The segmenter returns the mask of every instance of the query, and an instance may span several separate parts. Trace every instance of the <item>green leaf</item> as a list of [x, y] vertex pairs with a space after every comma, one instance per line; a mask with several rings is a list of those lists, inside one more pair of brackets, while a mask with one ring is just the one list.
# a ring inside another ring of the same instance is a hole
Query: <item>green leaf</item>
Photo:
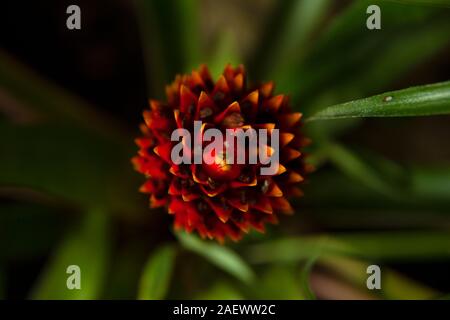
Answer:
[[293, 265], [285, 264], [274, 264], [264, 268], [262, 274], [255, 283], [249, 289], [249, 295], [251, 299], [258, 299], [293, 300], [301, 300], [305, 299], [305, 295], [303, 293], [299, 284], [299, 280], [298, 267]]
[[301, 0], [297, 1], [292, 1], [285, 5], [284, 12], [282, 20], [278, 19], [276, 23], [281, 24], [277, 36], [272, 36], [271, 41], [264, 41], [265, 46], [271, 46], [267, 48], [260, 54], [268, 55], [264, 59], [266, 63], [266, 67], [269, 71], [264, 76], [269, 79], [276, 79], [283, 75], [289, 68], [305, 54], [307, 49], [311, 47], [312, 35], [324, 18], [327, 12], [329, 12], [332, 5], [331, 0]]
[[[176, 10], [176, 19], [179, 20], [179, 37], [180, 45], [184, 58], [184, 64], [183, 71], [188, 72], [197, 67], [203, 62], [201, 50], [200, 31], [200, 2], [189, 0], [174, 0], [174, 7]], [[173, 23], [172, 19], [171, 23]]]
[[380, 193], [390, 196], [394, 195], [397, 191], [369, 165], [361, 159], [354, 153], [343, 147], [337, 144], [326, 144], [324, 147], [325, 152], [328, 156], [331, 162], [332, 162], [341, 170], [350, 177], [362, 183], [368, 187]]
[[242, 294], [233, 286], [229, 283], [224, 281], [219, 281], [212, 286], [204, 292], [200, 293], [195, 299], [200, 300], [242, 300], [243, 298]]
[[300, 261], [313, 256], [320, 250], [322, 256], [350, 256], [373, 260], [394, 261], [450, 260], [450, 236], [449, 232], [435, 231], [399, 231], [391, 232], [350, 233], [346, 234], [294, 237], [271, 241], [251, 247], [248, 251], [248, 255], [252, 262], [257, 263], [289, 262]]
[[121, 131], [121, 127], [106, 115], [98, 113], [94, 108], [79, 98], [67, 92], [61, 88], [42, 78], [37, 75], [31, 70], [24, 66], [2, 51], [0, 51], [0, 86], [11, 101], [10, 104], [14, 103], [14, 108], [26, 115], [26, 119], [17, 119], [25, 122], [29, 120], [43, 119], [48, 121], [55, 120], [59, 123], [68, 123], [76, 127], [87, 129], [91, 132], [116, 142], [124, 143], [126, 135]]
[[229, 248], [213, 243], [209, 243], [198, 238], [190, 234], [183, 232], [177, 232], [176, 235], [183, 247], [203, 257], [210, 262], [221, 269], [247, 284], [251, 283], [255, 277], [252, 270], [242, 259], [242, 258]]
[[54, 244], [62, 235], [65, 230], [66, 223], [72, 220], [67, 214], [57, 210], [40, 205], [23, 203], [5, 203], [0, 206], [0, 225], [3, 229], [0, 233], [0, 261], [15, 261], [25, 259], [32, 259], [47, 254]]
[[325, 170], [315, 173], [314, 177], [309, 184], [304, 186], [305, 197], [298, 203], [304, 208], [303, 212], [313, 211], [315, 216], [325, 227], [350, 229], [349, 228], [365, 229], [384, 228], [439, 228], [447, 224], [450, 204], [450, 190], [447, 186], [450, 178], [450, 169], [444, 166], [432, 168], [411, 166], [399, 167], [387, 170], [381, 168], [380, 163], [373, 165], [374, 161], [365, 160], [366, 164], [376, 168], [380, 178], [399, 189], [399, 196], [393, 196], [374, 191], [374, 189], [360, 183], [355, 183], [354, 179], [334, 170]]
[[331, 105], [375, 94], [387, 90], [392, 83], [403, 79], [407, 79], [408, 74], [413, 73], [418, 66], [428, 62], [446, 47], [450, 44], [450, 39], [448, 36], [448, 31], [450, 27], [450, 14], [447, 19], [437, 18], [423, 26], [418, 27], [402, 31], [394, 32], [386, 37], [385, 41], [379, 45], [378, 51], [383, 53], [371, 57], [364, 65], [359, 68], [347, 79], [342, 79], [337, 83], [331, 86], [326, 86], [325, 90], [321, 92], [319, 96], [312, 101], [312, 104], [306, 106], [308, 113], [321, 110], [324, 106]]
[[[425, 8], [404, 6], [399, 4], [368, 0], [354, 1], [342, 10], [337, 10], [337, 14], [333, 17], [320, 35], [316, 45], [309, 51], [307, 57], [294, 64], [277, 83], [277, 87], [281, 90], [292, 94], [293, 102], [300, 101], [303, 107], [302, 111], [306, 112], [312, 102], [326, 91], [341, 87], [342, 83], [358, 85], [358, 81], [352, 81], [365, 73], [367, 67], [387, 50], [389, 51], [392, 46], [396, 47], [402, 43], [402, 35], [417, 32], [429, 25], [439, 21], [448, 20], [447, 16], [442, 17], [442, 13], [434, 8]], [[366, 27], [367, 7], [373, 4], [381, 5], [382, 15], [382, 29], [375, 32], [368, 32]], [[372, 88], [368, 94], [372, 94], [383, 88]], [[348, 53], [351, 52], [351, 59]]]
[[207, 64], [213, 78], [217, 79], [224, 69], [227, 64], [236, 65], [242, 62], [237, 51], [237, 49], [235, 41], [235, 37], [231, 31], [224, 31], [218, 38], [217, 42], [213, 51], [208, 58], [208, 62]]
[[[170, 70], [170, 66], [165, 47], [162, 43], [164, 38], [166, 37], [163, 33], [164, 29], [160, 26], [158, 21], [159, 15], [157, 10], [155, 10], [153, 1], [137, 0], [135, 2], [135, 8], [141, 39], [143, 54], [143, 59], [145, 63], [148, 89], [152, 97], [156, 98], [160, 98], [164, 97], [164, 86], [169, 82], [174, 71]], [[178, 67], [180, 66], [174, 62]]]
[[134, 175], [130, 159], [133, 152], [131, 143], [126, 148], [122, 148], [115, 143], [79, 128], [69, 125], [51, 123], [23, 126], [0, 123], [0, 165], [2, 169], [0, 173], [0, 185], [30, 188], [61, 200], [85, 207], [102, 207], [115, 210], [137, 211], [138, 195], [136, 191], [138, 184], [137, 175]]
[[[69, 299], [81, 300], [90, 299], [97, 299], [101, 297], [110, 255], [110, 229], [108, 216], [102, 210], [92, 210], [85, 215], [81, 224], [73, 229], [62, 242], [55, 252], [40, 276], [31, 293], [31, 298], [41, 300], [60, 299], [64, 300]], [[69, 290], [67, 286], [67, 279], [72, 275], [67, 273], [67, 268], [72, 265], [79, 266], [81, 273], [81, 289], [77, 289]]]
[[157, 249], [148, 260], [144, 268], [140, 281], [138, 298], [141, 300], [159, 300], [165, 298], [170, 286], [170, 281], [174, 267], [176, 255], [176, 249], [172, 246], [166, 245]]
[[200, 11], [198, 7], [199, 5], [197, 1], [184, 0], [164, 1], [156, 1], [136, 0], [136, 12], [138, 19], [144, 52], [144, 59], [146, 63], [147, 75], [149, 85], [152, 97], [162, 97], [164, 93], [164, 89], [166, 84], [173, 80], [176, 74], [185, 71], [190, 71], [191, 68], [196, 67], [201, 61], [199, 22], [198, 15]]
[[[386, 266], [380, 266], [381, 270], [381, 290], [376, 290], [372, 292], [380, 295], [386, 299], [399, 299], [403, 300], [412, 299], [416, 300], [433, 299], [440, 295], [438, 292], [430, 288], [404, 276]], [[367, 273], [367, 267], [373, 263], [365, 262], [354, 259], [339, 257], [328, 257], [319, 260], [320, 265], [327, 268], [353, 284], [363, 290], [367, 290], [366, 282], [369, 275]]]
[[430, 203], [441, 204], [447, 207], [450, 207], [450, 167], [414, 167], [411, 171], [411, 188], [414, 195], [428, 201]]
[[450, 114], [450, 81], [428, 85], [419, 86], [401, 90], [389, 92], [371, 97], [336, 105], [326, 108], [312, 116], [307, 120], [316, 120], [365, 117], [390, 117], [413, 116], [424, 116]]
[[127, 243], [120, 245], [120, 248], [114, 250], [111, 260], [115, 262], [111, 267], [108, 276], [108, 278], [102, 299], [111, 300], [118, 300], [116, 299], [127, 300], [136, 299], [141, 273], [144, 265], [148, 258], [148, 241], [141, 241], [142, 237], [137, 233], [130, 238], [127, 238]]
[[302, 291], [307, 299], [310, 300], [316, 300], [316, 297], [310, 286], [310, 277], [311, 271], [313, 267], [318, 259], [318, 255], [310, 257], [302, 268], [301, 273], [300, 280]]
[[390, 2], [394, 2], [407, 5], [426, 5], [442, 7], [450, 8], [450, 1], [448, 0], [382, 0], [385, 1]]

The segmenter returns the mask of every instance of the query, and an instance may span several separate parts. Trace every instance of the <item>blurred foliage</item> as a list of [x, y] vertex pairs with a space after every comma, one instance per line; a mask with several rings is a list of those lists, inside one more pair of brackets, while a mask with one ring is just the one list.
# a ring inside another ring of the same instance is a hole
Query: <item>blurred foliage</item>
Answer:
[[[412, 154], [409, 163], [399, 164], [362, 146], [347, 145], [345, 138], [365, 130], [363, 118], [443, 115], [450, 113], [450, 84], [428, 74], [433, 83], [424, 83], [418, 70], [439, 60], [450, 48], [450, 3], [445, 0], [366, 0], [350, 1], [306, 0], [230, 2], [240, 14], [247, 10], [246, 20], [251, 19], [256, 6], [268, 6], [249, 55], [240, 50], [241, 38], [225, 25], [208, 43], [205, 38], [206, 1], [173, 0], [166, 1], [134, 0], [132, 4], [138, 22], [147, 74], [148, 97], [164, 97], [164, 87], [178, 73], [187, 72], [206, 61], [215, 77], [227, 62], [247, 64], [250, 80], [275, 80], [278, 91], [290, 93], [294, 108], [306, 114], [305, 130], [313, 139], [309, 160], [317, 169], [305, 186], [305, 198], [297, 200], [298, 216], [263, 236], [251, 234], [241, 243], [221, 245], [184, 233], [175, 233], [176, 240], [169, 234], [166, 222], [159, 218], [162, 212], [146, 210], [146, 199], [137, 193], [139, 181], [132, 171], [129, 158], [134, 154], [133, 135], [124, 126], [74, 95], [40, 77], [5, 52], [0, 50], [0, 168], [0, 194], [3, 198], [0, 217], [0, 298], [7, 297], [14, 286], [11, 269], [22, 263], [44, 263], [28, 294], [31, 299], [83, 299], [116, 298], [161, 299], [169, 297], [205, 299], [317, 299], [328, 285], [351, 286], [355, 298], [412, 299], [444, 298], [446, 293], [404, 275], [389, 265], [395, 263], [450, 263], [450, 160], [417, 165]], [[372, 263], [381, 264], [383, 288], [380, 292], [368, 292], [366, 267]], [[378, 4], [382, 11], [382, 30], [368, 31], [366, 25], [368, 4]], [[68, 265], [80, 265], [82, 272], [82, 290], [66, 290], [67, 269]], [[147, 230], [147, 225], [155, 223], [161, 234]], [[442, 144], [448, 146], [447, 137], [437, 135]], [[215, 11], [226, 5], [215, 2]], [[236, 27], [246, 28], [247, 20]], [[143, 234], [134, 232], [137, 224]]]
[[231, 250], [223, 246], [213, 243], [208, 243], [201, 240], [196, 237], [180, 231], [177, 236], [180, 242], [183, 247], [202, 256], [220, 268], [239, 279], [245, 283], [250, 284], [254, 279], [254, 275], [252, 271], [242, 259]]
[[[32, 291], [31, 298], [36, 299], [99, 299], [105, 280], [106, 271], [110, 264], [109, 258], [110, 258], [111, 245], [109, 219], [107, 215], [102, 211], [98, 210], [93, 210], [88, 212], [79, 225], [74, 230], [69, 232], [63, 241], [54, 253], [52, 258], [48, 265], [42, 272], [35, 287]], [[66, 283], [68, 277], [67, 268], [72, 265], [76, 265], [80, 267], [81, 290], [68, 290]]]
[[174, 266], [176, 251], [174, 247], [170, 246], [165, 246], [160, 248], [152, 255], [144, 269], [140, 282], [139, 295], [139, 299], [148, 300], [163, 299], [168, 291], [171, 276]]

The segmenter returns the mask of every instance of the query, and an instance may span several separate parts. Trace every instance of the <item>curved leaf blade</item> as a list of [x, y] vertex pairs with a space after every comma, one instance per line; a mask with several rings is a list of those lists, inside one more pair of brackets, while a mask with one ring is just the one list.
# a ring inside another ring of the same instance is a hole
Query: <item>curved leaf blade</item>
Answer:
[[442, 231], [382, 231], [363, 233], [364, 232], [330, 235], [322, 235], [284, 238], [252, 246], [248, 252], [249, 260], [255, 263], [294, 262], [303, 260], [314, 256], [320, 251], [321, 257], [337, 256], [356, 257], [380, 261], [430, 261], [435, 260], [448, 261], [450, 257], [450, 236], [448, 232]]
[[301, 271], [300, 277], [301, 287], [306, 299], [311, 300], [315, 300], [317, 299], [315, 294], [312, 289], [310, 283], [310, 278], [311, 272], [318, 258], [318, 256], [311, 256], [306, 262]]
[[210, 262], [245, 283], [251, 283], [255, 276], [252, 270], [235, 252], [228, 248], [214, 243], [208, 243], [199, 239], [194, 236], [184, 232], [178, 232], [176, 235], [183, 247], [203, 257]]
[[448, 0], [384, 0], [382, 1], [390, 2], [394, 2], [406, 5], [425, 5], [443, 7], [450, 8], [450, 1]]
[[418, 116], [425, 116], [450, 114], [450, 81], [409, 88], [377, 95], [370, 97], [328, 107], [320, 111], [307, 120], [341, 119], [346, 118], [377, 117], [395, 117]]
[[[106, 213], [100, 210], [93, 210], [87, 214], [79, 227], [77, 228], [64, 239], [47, 266], [32, 291], [31, 295], [31, 299], [44, 300], [60, 299], [65, 300], [87, 300], [100, 298], [102, 291], [108, 266], [110, 255], [110, 226], [109, 219]], [[69, 275], [66, 269], [71, 265], [78, 265], [81, 271], [80, 278], [81, 289], [68, 289], [67, 282]]]
[[157, 300], [165, 298], [169, 288], [171, 276], [173, 272], [176, 255], [176, 251], [174, 247], [169, 245], [167, 245], [157, 249], [155, 253], [149, 259], [145, 267], [140, 281], [139, 294], [138, 296], [140, 300]]

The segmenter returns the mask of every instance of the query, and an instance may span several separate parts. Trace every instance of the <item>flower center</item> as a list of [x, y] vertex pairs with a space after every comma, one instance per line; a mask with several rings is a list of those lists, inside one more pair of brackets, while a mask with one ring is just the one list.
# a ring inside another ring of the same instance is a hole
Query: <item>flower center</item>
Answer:
[[228, 181], [233, 180], [239, 177], [242, 169], [242, 165], [233, 163], [233, 164], [226, 163], [227, 158], [225, 149], [224, 147], [224, 151], [219, 152], [215, 152], [213, 149], [212, 152], [204, 155], [204, 160], [212, 160], [210, 161], [203, 161], [202, 167], [209, 176], [214, 179], [221, 181]]

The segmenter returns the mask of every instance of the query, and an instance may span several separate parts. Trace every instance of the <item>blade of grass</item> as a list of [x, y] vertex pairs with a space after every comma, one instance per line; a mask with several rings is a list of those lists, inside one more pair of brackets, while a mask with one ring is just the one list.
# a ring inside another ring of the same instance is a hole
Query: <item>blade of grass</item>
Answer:
[[193, 69], [198, 67], [203, 61], [201, 50], [200, 28], [199, 24], [200, 20], [200, 1], [184, 0], [176, 0], [174, 6], [176, 10], [176, 17], [179, 21], [180, 45], [184, 56], [183, 63], [183, 69], [185, 72], [189, 72]]
[[[399, 41], [397, 35], [401, 32], [410, 32], [416, 28], [420, 29], [425, 25], [436, 20], [436, 15], [440, 13], [433, 8], [406, 7], [398, 4], [384, 3], [377, 1], [362, 0], [354, 1], [334, 18], [326, 28], [314, 48], [310, 50], [306, 58], [293, 65], [283, 78], [280, 78], [277, 84], [279, 88], [292, 94], [294, 101], [301, 101], [303, 106], [318, 95], [323, 93], [324, 88], [331, 88], [345, 81], [350, 81], [356, 73], [363, 73], [364, 68], [374, 59], [378, 56], [380, 51]], [[366, 8], [372, 4], [380, 4], [383, 15], [383, 29], [371, 33], [366, 27]]]
[[450, 44], [450, 39], [447, 31], [450, 27], [450, 19], [445, 19], [439, 18], [423, 26], [409, 30], [396, 32], [379, 45], [379, 52], [383, 53], [370, 58], [365, 64], [352, 72], [352, 76], [348, 79], [341, 79], [339, 83], [332, 86], [328, 86], [318, 97], [305, 106], [309, 114], [315, 111], [321, 110], [324, 106], [336, 104], [341, 102], [360, 98], [387, 90], [389, 85], [400, 79], [404, 79], [408, 74], [414, 71], [416, 66], [423, 64], [428, 61]]
[[164, 86], [171, 81], [172, 81], [175, 75], [184, 71], [187, 72], [198, 65], [201, 61], [199, 22], [198, 16], [199, 10], [197, 1], [184, 0], [164, 1], [157, 1], [135, 0], [136, 13], [138, 17], [144, 51], [144, 58], [147, 68], [147, 76], [150, 88], [151, 96], [162, 98], [164, 94]]
[[390, 2], [394, 2], [406, 5], [427, 5], [441, 7], [450, 8], [450, 1], [448, 0], [382, 0], [385, 1]]
[[[440, 295], [438, 292], [428, 287], [410, 279], [400, 274], [385, 266], [380, 266], [381, 270], [381, 290], [369, 291], [372, 293], [378, 294], [385, 299], [389, 299], [398, 300], [396, 299], [406, 300], [411, 299], [416, 300], [433, 299]], [[319, 261], [320, 265], [328, 268], [354, 285], [364, 290], [368, 290], [366, 285], [366, 281], [369, 275], [366, 273], [367, 268], [371, 263], [360, 261], [361, 260], [339, 257], [333, 257], [331, 258], [324, 258]]]
[[173, 246], [165, 245], [157, 249], [148, 260], [144, 268], [140, 281], [138, 298], [141, 300], [159, 300], [165, 298], [169, 289], [170, 281], [174, 267], [176, 255], [176, 250]]
[[324, 151], [328, 156], [329, 160], [347, 175], [353, 179], [360, 182], [370, 188], [378, 192], [387, 196], [392, 196], [397, 195], [397, 191], [370, 166], [354, 153], [340, 145], [336, 144], [328, 144], [324, 146]]
[[203, 241], [192, 235], [184, 232], [177, 232], [176, 235], [181, 244], [184, 248], [201, 256], [211, 263], [245, 283], [248, 284], [252, 282], [255, 276], [252, 270], [245, 262], [242, 258], [229, 248], [214, 243], [210, 243]]
[[262, 274], [255, 283], [248, 289], [249, 293], [247, 295], [252, 299], [256, 299], [295, 300], [301, 300], [305, 299], [305, 295], [303, 293], [299, 284], [299, 280], [298, 267], [294, 265], [273, 264], [264, 268]]
[[143, 54], [143, 58], [145, 63], [147, 79], [147, 87], [151, 96], [157, 98], [164, 98], [164, 87], [171, 79], [172, 73], [169, 69], [170, 64], [166, 55], [164, 46], [162, 44], [164, 36], [163, 31], [157, 20], [158, 16], [158, 12], [154, 9], [154, 5], [152, 1], [139, 0], [135, 0], [135, 9], [140, 32]]
[[247, 252], [249, 258], [254, 263], [294, 262], [309, 258], [321, 250], [321, 256], [349, 256], [373, 260], [392, 261], [411, 261], [444, 260], [450, 260], [450, 233], [443, 231], [399, 231], [395, 232], [385, 232], [355, 233], [331, 235], [296, 237], [280, 239], [253, 246]]
[[132, 167], [130, 163], [130, 157], [133, 153], [130, 145], [123, 150], [113, 142], [90, 133], [85, 130], [65, 124], [48, 123], [30, 126], [18, 126], [0, 123], [0, 165], [2, 169], [0, 173], [0, 185], [5, 186], [27, 187], [82, 207], [100, 206], [117, 210], [137, 211], [138, 196], [136, 190], [138, 182], [134, 180], [137, 176], [132, 176]]
[[307, 48], [311, 47], [311, 42], [306, 45], [308, 41], [312, 41], [311, 36], [332, 6], [332, 2], [328, 0], [299, 0], [291, 3], [286, 9], [282, 20], [277, 22], [283, 25], [277, 37], [275, 37], [266, 44], [270, 44], [270, 50], [265, 51], [268, 55], [265, 59], [267, 72], [264, 76], [268, 79], [274, 79], [275, 81], [281, 76], [297, 61], [306, 53]]
[[268, 51], [274, 49], [270, 44], [278, 39], [283, 32], [286, 24], [282, 22], [289, 13], [295, 4], [296, 0], [287, 0], [283, 1], [278, 1], [274, 2], [273, 6], [261, 29], [262, 29], [261, 34], [258, 41], [254, 47], [253, 52], [251, 55], [254, 58], [250, 61], [248, 61], [250, 73], [254, 75], [258, 79], [263, 78], [267, 66], [263, 66], [268, 61], [267, 57], [270, 56], [270, 52]]
[[317, 255], [309, 258], [305, 263], [305, 264], [302, 269], [300, 279], [302, 290], [307, 300], [316, 300], [316, 297], [310, 286], [310, 275], [313, 267], [317, 261], [318, 257]]
[[111, 260], [116, 262], [109, 268], [108, 279], [103, 292], [102, 299], [109, 300], [115, 300], [119, 299], [124, 300], [135, 300], [142, 271], [147, 258], [148, 244], [142, 241], [135, 241], [140, 236], [136, 235], [132, 239], [128, 238], [127, 244], [121, 245], [119, 249], [114, 250]]
[[[31, 293], [31, 298], [40, 300], [59, 299], [65, 300], [68, 299], [96, 299], [100, 298], [105, 279], [106, 271], [108, 265], [110, 253], [110, 229], [108, 216], [103, 211], [94, 209], [87, 213], [80, 225], [67, 235], [56, 251], [41, 275]], [[66, 273], [67, 268], [72, 265], [76, 265], [80, 267], [81, 273], [81, 289], [77, 289], [69, 290], [67, 286], [67, 280], [70, 275]]]
[[328, 107], [311, 116], [307, 121], [318, 120], [333, 119], [367, 117], [393, 117], [416, 116], [424, 116], [450, 114], [450, 81], [427, 85], [419, 86], [401, 90], [389, 92], [363, 99], [353, 101]]
[[86, 128], [93, 132], [118, 143], [125, 144], [127, 135], [121, 132], [121, 127], [106, 115], [100, 114], [84, 101], [42, 78], [4, 52], [0, 50], [0, 89], [8, 94], [25, 108], [37, 113], [37, 116], [46, 120], [56, 120], [61, 123], [65, 122], [78, 127]]
[[[349, 219], [352, 212], [359, 221], [367, 218], [367, 222], [371, 220], [369, 216], [373, 215], [374, 220], [379, 213], [379, 219], [386, 218], [391, 214], [394, 219], [406, 219], [410, 216], [410, 222], [421, 223], [420, 215], [426, 215], [429, 222], [447, 220], [450, 204], [450, 190], [447, 186], [450, 179], [450, 171], [448, 167], [439, 167], [433, 168], [408, 166], [404, 171], [395, 173], [396, 170], [381, 170], [377, 168], [378, 175], [401, 190], [402, 197], [389, 197], [372, 189], [364, 184], [354, 183], [353, 179], [343, 173], [332, 170], [317, 172], [309, 184], [304, 186], [305, 196], [301, 202], [305, 207], [330, 216], [327, 220], [333, 219], [334, 210], [347, 211]], [[345, 215], [341, 217], [335, 215], [334, 219], [339, 217], [344, 219]], [[407, 181], [401, 182], [406, 175]], [[372, 165], [372, 162], [365, 161]]]
[[236, 43], [235, 42], [235, 38], [231, 31], [223, 31], [220, 36], [211, 55], [209, 56], [208, 61], [208, 66], [212, 76], [215, 79], [217, 79], [224, 69], [225, 65], [229, 63], [233, 65], [237, 65], [242, 62], [237, 51]]
[[2, 227], [0, 234], [0, 261], [6, 261], [23, 260], [37, 258], [46, 254], [50, 251], [55, 242], [59, 240], [62, 235], [69, 217], [62, 214], [61, 210], [52, 209], [47, 206], [24, 203], [5, 203], [0, 206], [0, 224]]
[[448, 167], [435, 168], [415, 167], [411, 172], [411, 178], [412, 192], [421, 198], [429, 200], [430, 202], [439, 203], [450, 205], [450, 168]]
[[198, 300], [240, 300], [244, 299], [241, 293], [233, 286], [227, 282], [223, 281], [219, 281], [212, 286], [204, 292], [197, 295], [195, 299]]

